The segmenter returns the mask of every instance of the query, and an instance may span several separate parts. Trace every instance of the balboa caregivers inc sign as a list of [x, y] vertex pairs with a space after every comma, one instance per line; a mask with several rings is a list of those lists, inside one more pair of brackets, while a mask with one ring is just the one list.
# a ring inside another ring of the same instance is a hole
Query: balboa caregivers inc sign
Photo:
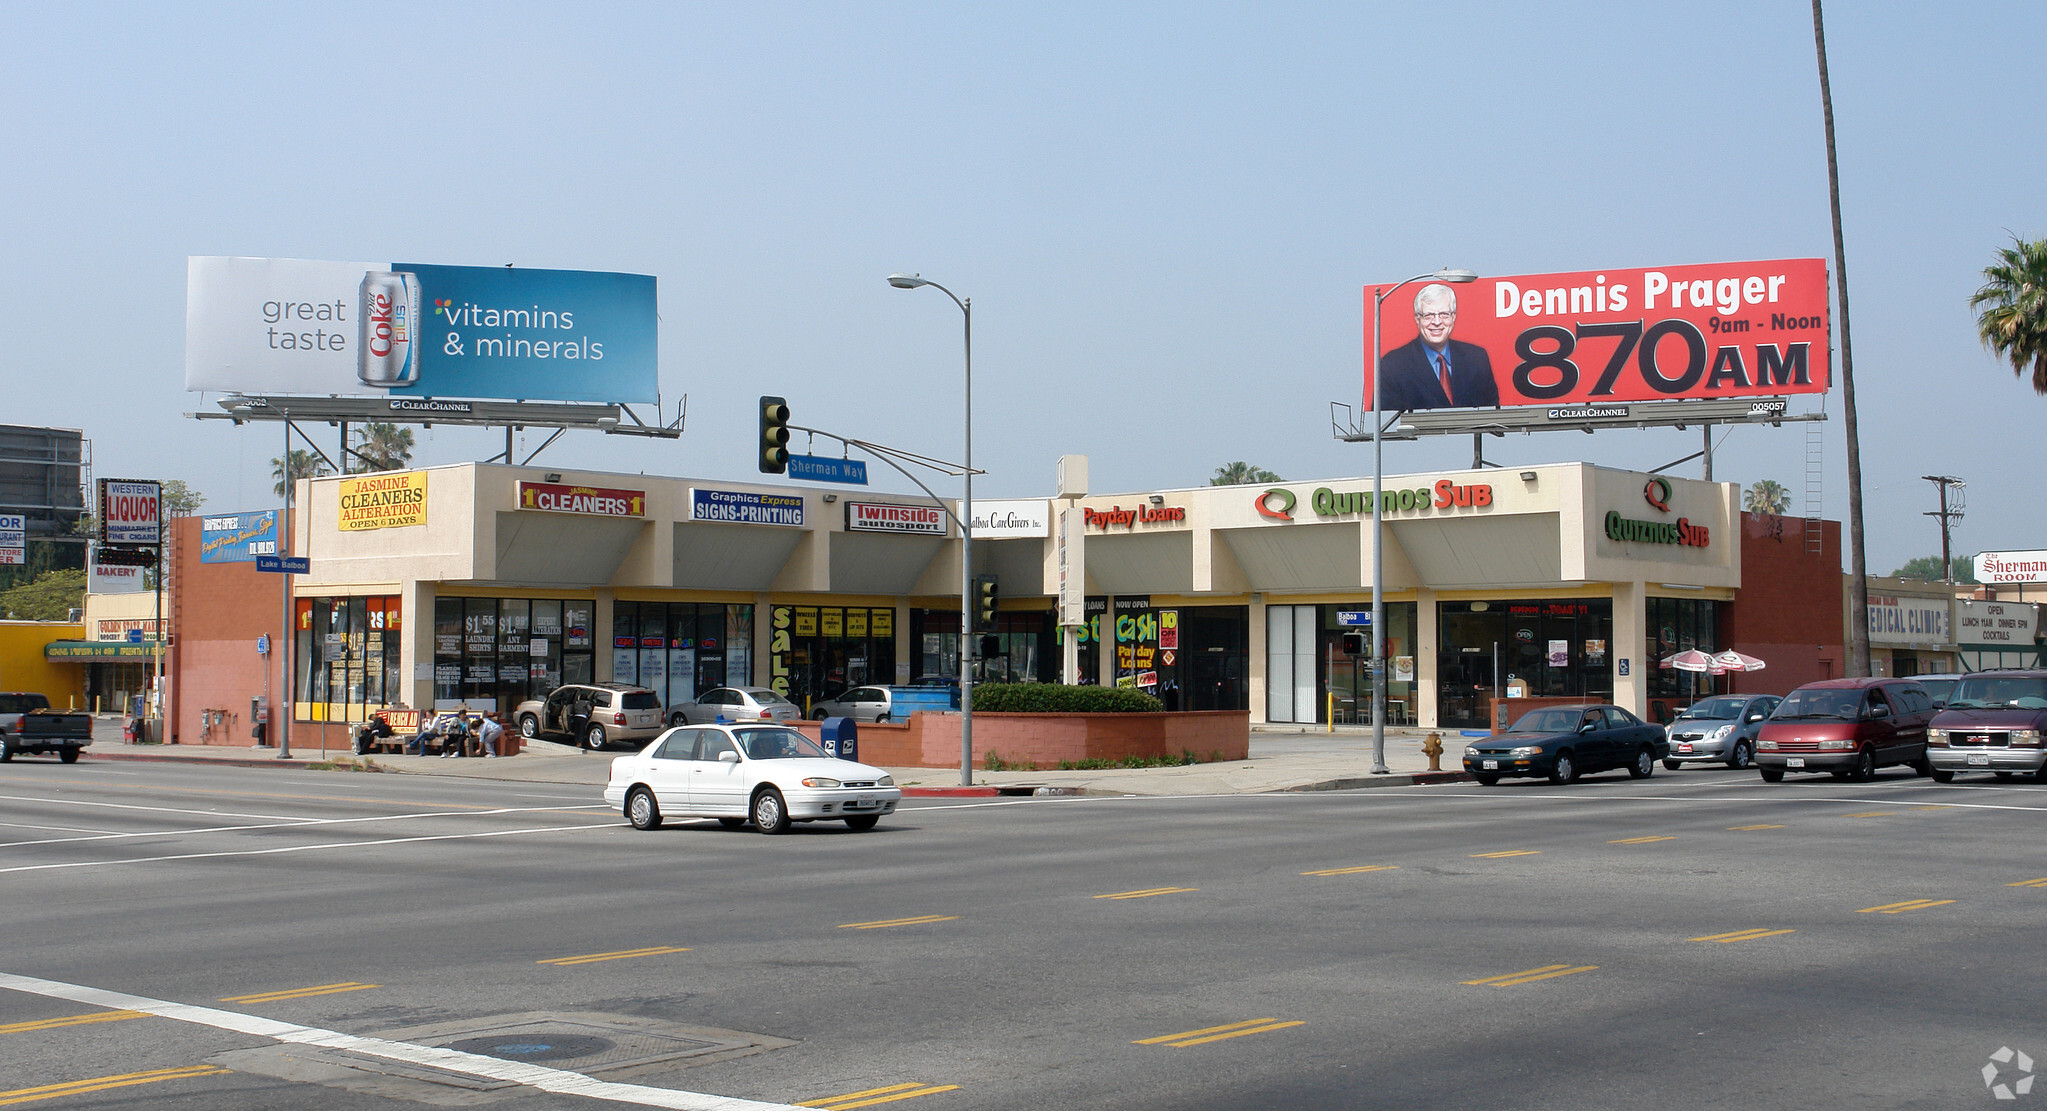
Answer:
[[338, 527], [340, 531], [359, 531], [426, 524], [427, 518], [427, 471], [384, 473], [342, 479], [339, 484]]

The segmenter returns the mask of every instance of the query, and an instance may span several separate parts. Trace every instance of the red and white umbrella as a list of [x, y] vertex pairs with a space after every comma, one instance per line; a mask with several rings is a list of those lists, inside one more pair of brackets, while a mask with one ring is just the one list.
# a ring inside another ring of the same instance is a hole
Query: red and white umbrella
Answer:
[[1672, 668], [1692, 672], [1707, 672], [1713, 668], [1713, 657], [1696, 649], [1682, 651], [1660, 661], [1659, 666], [1663, 668]]
[[1711, 657], [1711, 670], [1716, 674], [1723, 674], [1729, 672], [1743, 672], [1764, 670], [1767, 665], [1763, 660], [1729, 649]]

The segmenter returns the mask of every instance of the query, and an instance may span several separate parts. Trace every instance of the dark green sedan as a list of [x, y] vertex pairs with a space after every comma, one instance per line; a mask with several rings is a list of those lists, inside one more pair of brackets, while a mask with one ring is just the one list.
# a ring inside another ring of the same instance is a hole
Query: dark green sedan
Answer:
[[1626, 709], [1608, 703], [1544, 707], [1524, 713], [1507, 731], [1472, 743], [1464, 752], [1464, 768], [1480, 783], [1491, 787], [1505, 777], [1545, 777], [1554, 783], [1568, 783], [1586, 774], [1624, 767], [1633, 778], [1649, 778], [1658, 762], [1668, 756], [1668, 743], [1663, 728], [1642, 721]]

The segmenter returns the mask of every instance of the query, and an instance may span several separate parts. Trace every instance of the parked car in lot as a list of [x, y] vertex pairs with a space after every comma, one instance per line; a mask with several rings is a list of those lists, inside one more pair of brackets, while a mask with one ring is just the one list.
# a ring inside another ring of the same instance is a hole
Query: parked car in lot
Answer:
[[[569, 684], [555, 689], [545, 699], [524, 701], [514, 711], [517, 729], [524, 738], [564, 740], [599, 751], [616, 742], [640, 743], [659, 735], [664, 725], [660, 696], [652, 689], [624, 684]], [[582, 702], [588, 702], [589, 719], [579, 719], [575, 711]]]
[[801, 733], [781, 724], [743, 723], [734, 725], [676, 726], [635, 754], [614, 759], [603, 799], [621, 810], [635, 828], [649, 831], [676, 817], [715, 817], [730, 829], [751, 822], [763, 834], [781, 834], [797, 821], [842, 820], [855, 832], [871, 829], [900, 802], [901, 792], [883, 769], [831, 757]]
[[1909, 678], [1926, 689], [1937, 710], [1944, 708], [1956, 683], [1968, 676], [1958, 673], [1933, 673], [1910, 676]]
[[669, 725], [694, 724], [714, 724], [721, 718], [728, 722], [769, 720], [776, 721], [793, 721], [802, 719], [802, 711], [785, 697], [767, 687], [722, 687], [705, 691], [694, 700], [678, 703], [669, 708], [667, 718]]
[[1773, 695], [1724, 695], [1705, 698], [1688, 707], [1665, 728], [1670, 750], [1663, 763], [1667, 770], [1678, 770], [1687, 763], [1718, 762], [1738, 770], [1747, 768], [1752, 761], [1755, 742], [1762, 724], [1782, 699]]
[[894, 720], [891, 692], [885, 686], [863, 686], [848, 689], [831, 698], [819, 701], [811, 708], [811, 717], [820, 720], [830, 717], [848, 717], [859, 722], [886, 722]]
[[2047, 669], [1989, 671], [1965, 676], [1954, 685], [1944, 709], [1933, 717], [1928, 729], [1928, 757], [1934, 781], [1949, 783], [1957, 772], [1982, 771], [2009, 779], [2023, 774], [2047, 783], [2047, 746], [2043, 746], [2043, 736], [2047, 736]]
[[1801, 686], [1790, 693], [1763, 725], [1757, 740], [1756, 765], [1764, 782], [1780, 783], [1788, 772], [1829, 772], [1836, 778], [1866, 781], [1881, 767], [1902, 764], [1927, 774], [1927, 728], [1935, 712], [1928, 692], [1914, 680], [1878, 677], [1827, 680]]
[[1502, 777], [1548, 777], [1552, 783], [1568, 783], [1582, 774], [1624, 767], [1634, 779], [1652, 775], [1657, 761], [1668, 755], [1668, 744], [1662, 727], [1642, 721], [1624, 708], [1608, 704], [1544, 707], [1526, 713], [1504, 732], [1466, 747], [1463, 766], [1481, 785], [1494, 786]]

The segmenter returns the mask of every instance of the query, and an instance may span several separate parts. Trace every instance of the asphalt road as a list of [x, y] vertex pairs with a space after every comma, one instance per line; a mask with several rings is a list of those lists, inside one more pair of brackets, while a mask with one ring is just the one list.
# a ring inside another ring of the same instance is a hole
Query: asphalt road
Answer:
[[[1565, 788], [1536, 783], [1195, 798], [914, 800], [870, 834], [817, 824], [777, 839], [700, 822], [642, 834], [603, 810], [588, 788], [402, 776], [22, 759], [0, 771], [0, 1103], [75, 1108], [739, 1107], [732, 1099], [846, 1108], [894, 1103], [918, 1111], [1011, 1108], [1867, 1108], [1996, 1105], [1982, 1070], [2001, 1047], [2047, 1060], [2042, 933], [2047, 879], [2047, 788], [1975, 778], [1942, 787], [1894, 771], [1868, 785], [1807, 778], [1770, 788], [1747, 773], [1607, 774]], [[2015, 1055], [1992, 1079], [2013, 1086], [2025, 1076]]]

